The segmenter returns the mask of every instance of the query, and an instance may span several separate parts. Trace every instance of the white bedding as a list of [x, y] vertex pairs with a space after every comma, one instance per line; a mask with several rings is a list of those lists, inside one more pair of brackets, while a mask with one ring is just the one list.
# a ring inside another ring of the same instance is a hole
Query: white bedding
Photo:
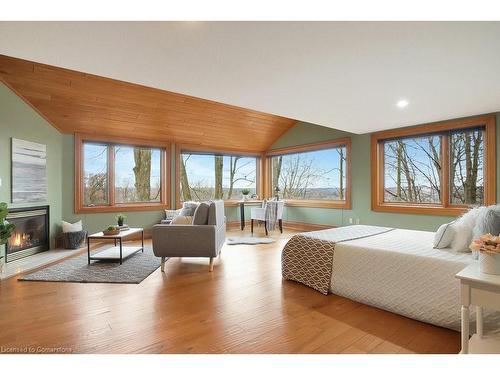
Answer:
[[454, 276], [468, 264], [473, 261], [471, 253], [458, 253], [448, 249], [433, 249], [433, 232], [397, 229], [392, 231], [368, 237], [337, 243], [334, 250], [331, 286], [332, 293], [428, 323], [459, 330], [460, 322], [459, 282]]

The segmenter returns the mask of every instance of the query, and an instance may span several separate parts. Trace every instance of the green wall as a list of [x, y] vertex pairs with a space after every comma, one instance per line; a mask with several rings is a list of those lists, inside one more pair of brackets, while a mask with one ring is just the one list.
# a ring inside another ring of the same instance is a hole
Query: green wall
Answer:
[[[2, 181], [0, 188], [0, 200], [8, 203], [10, 207], [22, 207], [43, 205], [50, 204], [50, 224], [51, 246], [53, 247], [62, 216], [62, 187], [61, 183], [62, 169], [62, 135], [13, 92], [2, 83], [0, 83], [0, 177]], [[11, 138], [16, 138], [46, 144], [47, 148], [47, 165], [48, 199], [44, 202], [36, 202], [24, 204], [11, 204]]]
[[[434, 231], [441, 224], [451, 221], [452, 217], [429, 215], [422, 215], [375, 212], [371, 210], [371, 203], [370, 138], [370, 134], [358, 135], [303, 122], [299, 122], [272, 145], [271, 149], [279, 148], [347, 137], [351, 137], [352, 144], [351, 155], [351, 210], [321, 208], [287, 207], [284, 211], [284, 220], [294, 221], [317, 224], [342, 225], [348, 225], [351, 218], [354, 224], [358, 219], [360, 224], [366, 224]], [[497, 186], [500, 186], [500, 162], [497, 161]], [[500, 149], [500, 133], [497, 129], [497, 149]], [[497, 124], [500, 124], [500, 113], [496, 113]], [[497, 201], [500, 200], [500, 189], [497, 189]]]

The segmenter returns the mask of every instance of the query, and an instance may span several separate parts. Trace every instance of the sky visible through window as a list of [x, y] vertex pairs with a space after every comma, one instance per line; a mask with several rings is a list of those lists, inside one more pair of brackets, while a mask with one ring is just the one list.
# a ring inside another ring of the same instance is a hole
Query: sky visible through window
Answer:
[[[115, 146], [115, 185], [119, 187], [126, 187], [134, 184], [135, 178], [133, 170], [135, 166], [134, 153], [134, 147], [128, 146], [120, 146]], [[161, 153], [159, 149], [152, 149], [151, 160], [151, 173], [150, 180], [152, 188], [159, 183], [161, 176]]]
[[[388, 140], [383, 142], [384, 152], [384, 198], [385, 202], [440, 203], [443, 197], [449, 200], [450, 204], [469, 205], [482, 204], [484, 197], [484, 187], [483, 168], [484, 158], [484, 129], [466, 129], [440, 134], [434, 134]], [[444, 176], [449, 182], [450, 192], [442, 192], [442, 175], [443, 169], [441, 153], [442, 144], [445, 140], [448, 144], [449, 152], [448, 164], [449, 176]]]
[[278, 186], [284, 199], [334, 200], [345, 200], [346, 178], [346, 147], [337, 147], [337, 148], [274, 156], [272, 160], [273, 189]]
[[[214, 155], [192, 154], [183, 154], [183, 157], [186, 163], [186, 170], [189, 180], [194, 184], [198, 183], [205, 187], [211, 187], [215, 186], [214, 159]], [[243, 157], [238, 160], [238, 176], [240, 180], [234, 182], [234, 188], [255, 188], [256, 166], [256, 158], [252, 157]], [[230, 156], [223, 156], [223, 187], [228, 188], [230, 183], [230, 175], [229, 171], [230, 167]]]
[[314, 178], [310, 179], [309, 184], [309, 188], [340, 188], [340, 170], [339, 166], [340, 160], [340, 156], [336, 149], [327, 149], [325, 150], [320, 150], [295, 154], [283, 155], [284, 165], [287, 161], [287, 159], [291, 161], [295, 158], [300, 157], [301, 162], [309, 164], [310, 163], [313, 168], [311, 173], [314, 173]]
[[441, 136], [432, 136], [408, 138], [384, 142], [385, 178], [385, 200], [394, 202], [403, 201], [430, 203], [436, 203], [440, 201], [440, 192]]
[[[114, 148], [115, 155], [114, 160], [114, 167], [115, 173], [114, 184], [115, 200], [118, 203], [151, 202], [156, 202], [160, 201], [161, 184], [161, 150], [153, 148], [143, 148], [131, 146], [119, 145], [115, 145]], [[105, 144], [91, 143], [84, 143], [84, 166], [85, 204], [90, 205], [107, 204], [109, 199], [108, 194], [108, 168], [107, 161], [109, 146]], [[136, 161], [134, 155], [134, 150], [145, 150], [146, 152], [141, 160], [138, 172], [139, 176], [149, 176], [149, 184], [144, 183], [144, 177], [141, 183], [137, 186], [135, 173]], [[151, 159], [151, 164], [148, 168], [148, 151], [150, 151]]]
[[[115, 185], [117, 186], [124, 187], [128, 181], [134, 181], [135, 178], [133, 170], [135, 164], [133, 151], [133, 147], [127, 146], [116, 146], [117, 150], [115, 161]], [[85, 159], [84, 162], [86, 175], [93, 174], [106, 173], [107, 169], [107, 146], [98, 144], [89, 143], [85, 143], [84, 150]], [[151, 164], [151, 182], [152, 186], [156, 181], [160, 179], [161, 172], [160, 171], [161, 166], [160, 159], [161, 154], [159, 149], [153, 149]]]

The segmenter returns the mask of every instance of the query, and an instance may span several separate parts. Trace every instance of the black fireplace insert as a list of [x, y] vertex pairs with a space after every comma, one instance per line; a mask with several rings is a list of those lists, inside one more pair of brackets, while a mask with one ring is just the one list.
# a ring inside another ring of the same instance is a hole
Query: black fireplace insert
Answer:
[[15, 231], [7, 243], [6, 248], [5, 261], [9, 262], [35, 254], [49, 249], [49, 206], [37, 206], [39, 207], [15, 208], [10, 208], [9, 213], [6, 219], [16, 226]]

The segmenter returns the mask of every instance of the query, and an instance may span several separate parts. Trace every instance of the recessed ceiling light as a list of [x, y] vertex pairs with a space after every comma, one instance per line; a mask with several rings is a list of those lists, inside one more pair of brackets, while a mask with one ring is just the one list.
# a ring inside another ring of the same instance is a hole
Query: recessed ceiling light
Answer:
[[404, 108], [408, 106], [409, 105], [409, 101], [404, 99], [400, 99], [402, 100], [397, 101], [396, 105], [400, 108]]

